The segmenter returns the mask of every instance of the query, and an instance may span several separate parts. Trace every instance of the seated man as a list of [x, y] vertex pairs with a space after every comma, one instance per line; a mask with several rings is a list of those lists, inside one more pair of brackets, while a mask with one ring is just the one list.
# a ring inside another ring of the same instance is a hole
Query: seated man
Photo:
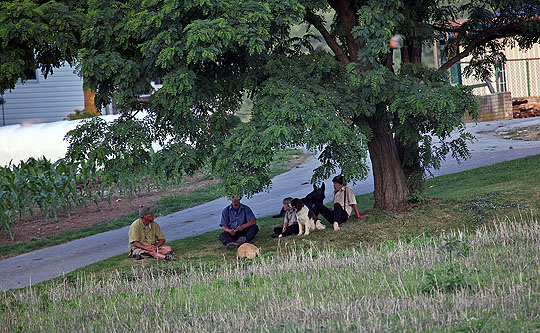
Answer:
[[225, 245], [228, 250], [234, 250], [244, 243], [252, 240], [259, 231], [254, 214], [248, 206], [240, 203], [240, 199], [232, 198], [230, 205], [223, 209], [221, 219], [219, 226], [224, 230], [219, 236], [219, 240]]
[[155, 208], [150, 206], [144, 206], [139, 209], [139, 218], [132, 223], [128, 234], [130, 255], [139, 260], [143, 257], [148, 257], [150, 256], [157, 259], [165, 259], [169, 261], [174, 260], [174, 256], [170, 246], [162, 246], [165, 242], [164, 235], [159, 226], [154, 220], [154, 216]]
[[358, 209], [355, 195], [352, 189], [347, 187], [343, 186], [343, 176], [337, 176], [332, 179], [334, 190], [334, 209], [332, 210], [321, 204], [316, 204], [313, 210], [317, 216], [320, 212], [328, 222], [332, 223], [335, 231], [340, 230], [339, 224], [346, 222], [354, 209], [357, 218], [359, 219], [369, 216], [367, 215], [360, 215]]

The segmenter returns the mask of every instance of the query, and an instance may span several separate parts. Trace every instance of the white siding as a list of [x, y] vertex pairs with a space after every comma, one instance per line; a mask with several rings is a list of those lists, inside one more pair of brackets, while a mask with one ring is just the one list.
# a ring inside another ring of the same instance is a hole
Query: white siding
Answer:
[[505, 54], [508, 60], [525, 59], [529, 59], [540, 58], [540, 45], [535, 43], [531, 49], [524, 50], [518, 49], [520, 48], [516, 46], [514, 47], [507, 46], [505, 49]]
[[[507, 60], [505, 67], [505, 71], [503, 79], [506, 81], [506, 90], [502, 89], [498, 86], [494, 75], [490, 79], [496, 92], [510, 91], [513, 98], [533, 96], [540, 96], [540, 44], [534, 44], [532, 48], [527, 50], [520, 50], [517, 46], [513, 47], [506, 47], [505, 52]], [[476, 80], [472, 77], [462, 77], [463, 85], [473, 85], [483, 83]], [[472, 89], [475, 95], [489, 95], [491, 91], [486, 87]], [[467, 65], [470, 57], [465, 57], [462, 62], [462, 66]]]
[[527, 50], [520, 50], [518, 47], [512, 48], [507, 47], [505, 51], [507, 62], [506, 66], [507, 72], [506, 77], [508, 85], [508, 90], [512, 92], [512, 97], [517, 97], [540, 96], [540, 44], [534, 44], [532, 48]]
[[6, 91], [4, 95], [5, 103], [3, 106], [3, 119], [2, 116], [2, 108], [0, 105], [0, 126], [6, 125], [51, 122], [57, 121], [65, 119], [68, 114], [73, 113], [75, 109], [82, 110], [84, 107], [84, 96], [82, 84], [82, 78], [73, 73], [74, 69], [67, 64], [55, 70], [53, 75], [49, 75], [46, 80], [38, 69], [37, 80], [32, 80], [28, 81], [23, 84], [19, 83], [12, 91]]
[[[83, 121], [81, 120], [75, 120], [71, 121], [61, 121], [46, 123], [27, 125], [13, 125], [0, 127], [0, 166], [7, 166], [11, 161], [13, 165], [18, 165], [21, 161], [25, 161], [31, 157], [38, 158], [42, 156], [52, 161], [59, 159], [64, 157], [68, 147], [68, 143], [63, 139], [68, 131], [72, 130]], [[118, 118], [118, 116], [111, 115], [99, 117], [109, 122]], [[157, 151], [161, 147], [153, 146]], [[144, 113], [138, 116], [144, 118]]]

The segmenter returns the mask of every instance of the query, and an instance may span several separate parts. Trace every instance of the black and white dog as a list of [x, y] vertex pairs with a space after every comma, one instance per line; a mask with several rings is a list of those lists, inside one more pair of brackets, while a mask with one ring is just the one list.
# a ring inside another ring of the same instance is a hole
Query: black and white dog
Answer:
[[[313, 185], [313, 191], [309, 193], [306, 197], [302, 198], [301, 199], [303, 203], [309, 210], [313, 210], [315, 204], [322, 204], [324, 199], [325, 199], [325, 184], [323, 183], [321, 187], [318, 188], [316, 185]], [[286, 216], [285, 215], [285, 211], [282, 207], [280, 214], [272, 216], [275, 218], [282, 217]]]
[[298, 236], [307, 235], [311, 234], [309, 233], [316, 230], [323, 230], [326, 228], [322, 223], [312, 211], [308, 209], [308, 207], [303, 204], [302, 200], [296, 198], [291, 201], [291, 205], [296, 209], [297, 219], [299, 230]]

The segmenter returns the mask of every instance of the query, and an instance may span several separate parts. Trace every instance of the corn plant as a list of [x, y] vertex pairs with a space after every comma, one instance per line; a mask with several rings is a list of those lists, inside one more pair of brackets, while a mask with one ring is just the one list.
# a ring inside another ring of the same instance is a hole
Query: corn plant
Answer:
[[[5, 167], [0, 167], [0, 225], [13, 241], [15, 236], [12, 229], [17, 218], [22, 219], [29, 216], [34, 217], [36, 209], [48, 220], [57, 221], [59, 212], [68, 215], [71, 211], [82, 206], [86, 208], [89, 200], [97, 204], [102, 200], [107, 200], [110, 205], [112, 193], [119, 192], [131, 199], [136, 193], [146, 189], [169, 186], [173, 183], [178, 184], [179, 180], [171, 180], [155, 166], [158, 162], [158, 155], [151, 152], [152, 159], [145, 168], [131, 174], [119, 174], [108, 170], [103, 166], [97, 166], [93, 161], [61, 159], [54, 163], [44, 158], [31, 158], [16, 165], [9, 164]], [[133, 159], [125, 159], [117, 163], [134, 163]]]
[[3, 191], [5, 190], [0, 190], [0, 210], [1, 212], [0, 217], [1, 225], [5, 228], [9, 235], [10, 240], [14, 240], [14, 235], [12, 231], [13, 222], [12, 215], [12, 211], [8, 205], [11, 201], [9, 197], [9, 192]]
[[[179, 174], [172, 171], [182, 167], [164, 159], [160, 152], [154, 152], [151, 146], [151, 142], [147, 142], [146, 148], [133, 151], [129, 154], [121, 154], [118, 148], [119, 144], [130, 148], [133, 143], [145, 139], [140, 136], [141, 131], [132, 129], [130, 120], [124, 120], [117, 123], [123, 134], [110, 140], [101, 140], [100, 131], [92, 132], [91, 149], [80, 149], [78, 140], [86, 140], [75, 131], [69, 140], [71, 145], [65, 158], [53, 163], [45, 158], [31, 158], [16, 165], [9, 164], [5, 167], [0, 167], [0, 190], [2, 194], [2, 204], [0, 214], [1, 224], [13, 240], [12, 228], [15, 218], [22, 219], [29, 216], [34, 217], [36, 209], [48, 220], [58, 221], [58, 213], [68, 214], [81, 206], [86, 207], [89, 200], [94, 202], [97, 206], [100, 201], [107, 200], [110, 204], [112, 193], [119, 193], [131, 199], [139, 192], [153, 188], [161, 188], [180, 184], [182, 177], [173, 177]], [[127, 173], [123, 171], [131, 167], [134, 171]], [[84, 126], [79, 131], [86, 130]]]
[[35, 159], [31, 158], [16, 165], [9, 164], [5, 167], [0, 167], [0, 219], [2, 227], [8, 234], [11, 240], [15, 240], [12, 230], [16, 216], [21, 219], [29, 215], [33, 217], [37, 207], [47, 220], [51, 217], [56, 221], [59, 212], [67, 213], [82, 204], [86, 205], [86, 200], [93, 197], [92, 191], [78, 191], [76, 182], [80, 181], [84, 184], [90, 184], [91, 177], [95, 177], [95, 173], [89, 170], [88, 166], [69, 163], [61, 159], [53, 163], [44, 158]]

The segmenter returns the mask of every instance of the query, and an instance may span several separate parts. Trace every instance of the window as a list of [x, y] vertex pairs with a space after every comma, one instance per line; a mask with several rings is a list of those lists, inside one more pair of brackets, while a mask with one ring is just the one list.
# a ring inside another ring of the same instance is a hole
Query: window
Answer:
[[462, 84], [462, 80], [461, 63], [459, 62], [455, 63], [450, 69], [450, 73], [451, 75], [450, 80], [451, 84]]
[[25, 77], [26, 75], [27, 80], [37, 80], [37, 78], [36, 71], [31, 69], [27, 69], [24, 71]]
[[[23, 83], [39, 83], [37, 70], [33, 70], [28, 68], [24, 72], [24, 76], [26, 77], [26, 81]], [[19, 83], [22, 83], [22, 81], [23, 80], [19, 79]]]
[[160, 85], [164, 84], [162, 82], [162, 80], [160, 76], [156, 76], [152, 78], [152, 81], [154, 85]]
[[496, 81], [497, 92], [507, 92], [506, 75], [505, 64], [498, 64], [496, 65], [495, 66], [495, 83]]

